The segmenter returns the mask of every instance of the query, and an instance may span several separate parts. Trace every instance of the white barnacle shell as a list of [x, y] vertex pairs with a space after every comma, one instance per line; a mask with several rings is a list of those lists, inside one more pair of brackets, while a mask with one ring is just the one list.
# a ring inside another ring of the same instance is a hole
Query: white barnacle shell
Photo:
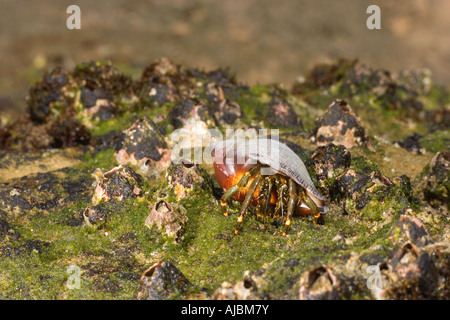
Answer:
[[258, 139], [233, 139], [213, 142], [210, 146], [212, 155], [214, 162], [218, 163], [225, 160], [228, 163], [232, 163], [228, 161], [242, 161], [237, 163], [254, 165], [258, 162], [262, 164], [270, 166], [272, 170], [285, 175], [292, 179], [306, 190], [307, 194], [316, 204], [322, 213], [326, 213], [327, 209], [324, 197], [317, 191], [310, 177], [305, 165], [298, 155], [285, 145], [274, 139], [260, 138]]

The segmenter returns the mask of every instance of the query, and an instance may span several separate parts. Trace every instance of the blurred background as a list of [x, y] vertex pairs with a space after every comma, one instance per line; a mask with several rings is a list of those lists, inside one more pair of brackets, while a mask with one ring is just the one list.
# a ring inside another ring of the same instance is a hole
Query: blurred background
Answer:
[[[42, 73], [60, 64], [69, 71], [79, 62], [94, 60], [110, 60], [119, 70], [137, 78], [150, 61], [165, 56], [177, 64], [209, 70], [221, 67], [229, 67], [239, 81], [249, 84], [264, 83], [282, 83], [289, 90], [296, 79], [317, 63], [330, 62], [339, 57], [352, 59], [356, 58], [374, 68], [383, 68], [394, 72], [404, 69], [429, 68], [434, 82], [447, 86], [450, 82], [450, 0], [374, 0], [370, 1], [362, 0], [231, 0], [223, 1], [201, 0], [129, 0], [73, 1], [53, 0], [31, 1], [0, 0], [0, 112], [24, 112], [28, 88], [41, 77]], [[366, 28], [367, 6], [375, 4], [381, 8], [381, 30], [370, 30]], [[77, 4], [81, 10], [81, 30], [67, 30], [67, 6]]]

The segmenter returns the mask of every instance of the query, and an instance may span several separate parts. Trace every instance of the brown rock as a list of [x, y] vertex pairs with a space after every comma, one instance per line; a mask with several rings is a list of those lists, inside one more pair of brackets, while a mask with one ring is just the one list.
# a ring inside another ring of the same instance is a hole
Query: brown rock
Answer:
[[335, 100], [324, 114], [316, 120], [316, 125], [313, 134], [313, 138], [317, 145], [322, 146], [331, 143], [344, 145], [347, 148], [362, 146], [368, 147], [371, 145], [365, 129], [360, 124], [360, 120], [349, 105], [343, 100]]

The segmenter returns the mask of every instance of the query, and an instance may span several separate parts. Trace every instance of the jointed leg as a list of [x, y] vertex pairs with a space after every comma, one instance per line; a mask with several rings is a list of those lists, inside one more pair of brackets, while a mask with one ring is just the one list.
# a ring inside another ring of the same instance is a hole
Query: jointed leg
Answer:
[[276, 182], [277, 201], [273, 215], [274, 220], [279, 220], [279, 217], [281, 217], [281, 221], [285, 220], [284, 219], [285, 207], [285, 193], [287, 190], [287, 185], [280, 179], [282, 178], [277, 177], [275, 182]]
[[228, 216], [228, 212], [227, 208], [228, 206], [228, 202], [239, 190], [243, 188], [244, 187], [239, 187], [239, 184], [236, 184], [229, 188], [223, 195], [220, 201], [220, 204], [222, 208], [223, 212], [225, 216]]
[[264, 218], [264, 213], [267, 206], [268, 196], [268, 184], [269, 182], [268, 177], [263, 177], [259, 188], [258, 197], [257, 214], [258, 218]]
[[239, 227], [242, 222], [244, 218], [245, 213], [247, 210], [249, 205], [253, 198], [255, 192], [262, 179], [261, 175], [257, 175], [252, 182], [248, 191], [245, 198], [239, 213], [239, 218], [238, 216], [237, 224], [235, 230], [235, 234], [239, 233], [238, 232]]
[[244, 188], [245, 188], [248, 183], [249, 179], [254, 176], [258, 173], [260, 169], [260, 165], [258, 163], [242, 176], [238, 183], [229, 188], [223, 195], [220, 201], [221, 206], [223, 210], [225, 216], [228, 216], [227, 208], [228, 202], [234, 195]]
[[318, 224], [317, 223], [321, 216], [321, 214], [318, 208], [312, 199], [310, 199], [306, 194], [303, 200], [306, 205], [311, 209], [312, 213], [314, 216], [314, 224]]
[[267, 196], [264, 209], [264, 217], [267, 218], [268, 210], [269, 207], [271, 202], [273, 186], [274, 186], [274, 179], [271, 177], [267, 177], [268, 183]]
[[289, 229], [291, 221], [291, 219], [296, 208], [298, 195], [297, 194], [297, 190], [296, 183], [291, 179], [289, 179], [288, 183], [289, 183], [288, 187], [289, 193], [289, 197], [287, 209], [287, 213], [285, 223], [285, 229], [282, 236], [286, 236], [286, 234]]
[[272, 193], [274, 184], [274, 180], [273, 177], [269, 177], [265, 177], [264, 176], [259, 189], [258, 204], [257, 213], [258, 217], [265, 220], [267, 218], [268, 214], [269, 207], [271, 203]]

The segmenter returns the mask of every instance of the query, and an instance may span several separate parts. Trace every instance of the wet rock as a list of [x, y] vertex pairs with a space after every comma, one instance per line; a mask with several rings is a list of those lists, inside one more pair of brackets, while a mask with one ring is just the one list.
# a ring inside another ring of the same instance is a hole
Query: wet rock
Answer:
[[170, 119], [171, 119], [175, 129], [181, 128], [182, 127], [187, 130], [192, 130], [195, 123], [200, 122], [204, 123], [204, 127], [208, 127], [208, 111], [206, 107], [203, 103], [197, 103], [190, 99], [183, 99], [178, 102], [171, 110], [169, 114]]
[[401, 215], [398, 221], [393, 225], [393, 230], [388, 238], [394, 243], [404, 243], [409, 242], [417, 246], [422, 246], [426, 245], [429, 240], [429, 234], [422, 221], [415, 217], [411, 217], [407, 215]]
[[416, 91], [411, 91], [401, 84], [389, 79], [383, 83], [376, 88], [372, 89], [378, 95], [377, 100], [385, 110], [403, 110], [409, 115], [414, 116], [414, 114], [420, 114], [423, 108], [422, 102], [418, 99], [417, 100], [418, 94]]
[[339, 177], [330, 192], [334, 199], [343, 199], [344, 211], [349, 214], [356, 214], [364, 219], [375, 220], [381, 220], [389, 217], [401, 210], [409, 207], [409, 202], [408, 195], [405, 195], [402, 186], [394, 183], [388, 178], [378, 171], [373, 171], [369, 174], [362, 173], [351, 168], [347, 172]]
[[409, 78], [404, 75], [393, 75], [389, 71], [381, 69], [375, 70], [356, 60], [339, 59], [335, 62], [328, 64], [321, 64], [316, 66], [308, 72], [304, 80], [294, 85], [291, 91], [295, 94], [304, 94], [313, 90], [322, 90], [327, 91], [337, 96], [352, 97], [365, 94], [369, 94], [373, 96], [375, 102], [385, 110], [404, 110], [409, 116], [418, 117], [423, 108], [422, 102], [417, 98], [421, 94], [425, 94], [430, 87], [430, 82], [429, 75], [424, 75], [421, 80]]
[[126, 110], [135, 99], [133, 89], [133, 81], [130, 77], [123, 74], [113, 67], [111, 63], [90, 62], [78, 64], [72, 74], [79, 87], [80, 96], [79, 101], [82, 108], [77, 110], [79, 116], [84, 124], [89, 127], [100, 121], [105, 121]]
[[77, 120], [73, 119], [69, 119], [64, 121], [57, 121], [53, 122], [49, 132], [50, 135], [53, 139], [51, 146], [55, 148], [61, 148], [82, 145], [88, 145], [91, 139], [91, 135], [85, 126]]
[[432, 259], [435, 267], [437, 271], [439, 280], [435, 289], [436, 294], [439, 299], [448, 300], [450, 299], [450, 263], [449, 265], [450, 257], [450, 245], [449, 241], [443, 241], [441, 242], [433, 243], [424, 248], [424, 249]]
[[27, 108], [28, 114], [9, 123], [2, 131], [2, 138], [0, 142], [6, 148], [25, 151], [34, 151], [49, 148], [62, 148], [90, 144], [90, 129], [100, 121], [106, 121], [128, 109], [138, 99], [134, 96], [132, 79], [120, 73], [109, 63], [90, 62], [77, 65], [73, 72], [68, 72], [58, 67], [51, 72], [44, 75], [42, 79], [31, 88], [27, 100]]
[[[436, 245], [418, 248], [410, 243], [406, 243], [393, 252], [389, 248], [382, 247], [378, 250], [376, 245], [362, 253], [362, 255], [356, 254], [352, 255], [344, 264], [338, 264], [333, 266], [333, 270], [336, 276], [339, 280], [339, 284], [336, 288], [338, 293], [338, 297], [343, 299], [352, 298], [362, 299], [367, 298], [374, 298], [380, 300], [387, 300], [392, 299], [396, 300], [415, 299], [432, 299], [439, 296], [439, 284], [438, 275], [443, 262], [441, 256], [431, 254], [428, 248], [436, 248]], [[391, 258], [386, 257], [387, 253]]]
[[229, 126], [233, 124], [242, 117], [242, 112], [241, 108], [238, 103], [231, 101], [225, 99], [215, 106], [212, 112], [217, 125], [225, 126]]
[[27, 100], [29, 113], [32, 120], [37, 123], [42, 123], [59, 118], [63, 120], [74, 118], [77, 113], [83, 124], [89, 127], [98, 121], [104, 121], [123, 111], [123, 106], [127, 107], [133, 100], [133, 82], [131, 78], [120, 73], [109, 63], [90, 62], [77, 65], [73, 72], [69, 73], [59, 68], [54, 69], [51, 73], [45, 75], [41, 81], [31, 88]]
[[432, 75], [430, 69], [422, 68], [424, 69], [406, 70], [399, 70], [398, 74], [392, 75], [395, 81], [402, 84], [408, 91], [415, 92], [422, 95], [430, 92], [432, 85], [431, 77]]
[[336, 145], [332, 143], [319, 147], [310, 155], [314, 165], [314, 170], [318, 181], [322, 187], [327, 189], [334, 184], [336, 179], [341, 175], [347, 171], [351, 163], [351, 153], [342, 145]]
[[[63, 178], [71, 171], [68, 167], [50, 172], [44, 172], [26, 175], [22, 177], [9, 180], [7, 184], [0, 184], [0, 205], [9, 216], [31, 216], [37, 213], [49, 212], [62, 207], [69, 203], [79, 201], [88, 197], [88, 187], [92, 181], [86, 180], [81, 176], [73, 181], [67, 181]], [[36, 158], [42, 160], [42, 157]], [[25, 159], [21, 158], [22, 162]]]
[[4, 128], [4, 132], [3, 149], [18, 149], [24, 152], [29, 151], [36, 152], [44, 149], [69, 147], [81, 145], [88, 145], [90, 141], [91, 135], [85, 126], [77, 120], [73, 119], [68, 119], [64, 120], [60, 117], [42, 124], [37, 124], [25, 118], [19, 119], [13, 122]]
[[107, 214], [105, 209], [103, 205], [99, 203], [99, 205], [92, 206], [88, 206], [83, 212], [83, 217], [85, 222], [87, 226], [92, 226], [97, 224], [101, 224], [102, 222], [106, 221]]
[[142, 182], [142, 177], [136, 173], [127, 165], [120, 165], [112, 169], [104, 174], [97, 183], [92, 200], [93, 205], [97, 205], [101, 202], [109, 202], [110, 200], [119, 201], [119, 202], [131, 197], [135, 197], [141, 195], [140, 185]]
[[[353, 157], [351, 160], [350, 168], [344, 169], [348, 164], [348, 156], [345, 149], [338, 148], [333, 151], [343, 151], [342, 155], [345, 155], [344, 160], [337, 172], [330, 178], [322, 174], [322, 170], [326, 171], [327, 168], [323, 162], [324, 160], [322, 153], [327, 150], [318, 148], [318, 154], [313, 156], [318, 160], [315, 164], [319, 180], [328, 192], [330, 200], [343, 206], [345, 213], [358, 215], [366, 219], [375, 220], [386, 218], [399, 211], [409, 207], [409, 202], [412, 201], [412, 191], [411, 184], [407, 176], [388, 178], [379, 171], [377, 166], [363, 157]], [[330, 148], [331, 155], [333, 154]]]
[[7, 213], [11, 213], [15, 215], [22, 214], [32, 208], [32, 206], [23, 195], [23, 190], [16, 188], [12, 188], [5, 185], [0, 185], [0, 203], [2, 207]]
[[278, 127], [293, 128], [302, 128], [303, 126], [300, 118], [294, 110], [291, 104], [285, 100], [274, 99], [267, 105], [268, 111], [267, 118], [269, 123], [276, 128]]
[[377, 272], [384, 267], [386, 257], [385, 248], [378, 246], [376, 246], [371, 248], [362, 254], [359, 254], [352, 252], [348, 258], [344, 263], [335, 265], [332, 267], [335, 274], [339, 279], [339, 285], [337, 289], [339, 293], [339, 297], [345, 299], [349, 299], [353, 298], [360, 299], [370, 298], [369, 288], [372, 281], [378, 279], [373, 279], [374, 274], [372, 270]]
[[167, 168], [170, 164], [171, 152], [166, 141], [164, 136], [155, 123], [146, 117], [142, 117], [134, 122], [131, 127], [124, 131], [121, 147], [116, 149], [114, 156], [119, 164], [128, 164], [136, 167], [137, 172], [143, 175], [150, 176], [159, 176], [159, 173]]
[[302, 94], [310, 90], [328, 88], [332, 85], [340, 81], [345, 77], [347, 72], [356, 66], [358, 62], [357, 60], [352, 60], [338, 59], [336, 63], [328, 64], [318, 64], [308, 71], [304, 80], [295, 84], [293, 87], [292, 92], [295, 94]]
[[338, 292], [339, 280], [336, 276], [331, 268], [323, 266], [320, 266], [306, 272], [302, 276], [299, 281], [300, 288], [298, 298], [301, 300], [333, 300], [338, 298]]
[[116, 150], [121, 148], [122, 140], [122, 133], [118, 131], [114, 130], [102, 135], [100, 135], [92, 137], [91, 141], [91, 145], [98, 150], [102, 150], [110, 148], [112, 148]]
[[145, 69], [136, 86], [141, 104], [145, 106], [160, 106], [168, 102], [174, 102], [179, 100], [184, 95], [188, 96], [189, 80], [183, 67], [176, 65], [167, 58], [163, 57], [150, 63]]
[[[98, 98], [98, 96], [103, 96], [103, 94], [92, 93], [87, 94], [85, 89], [82, 93], [81, 97], [81, 101], [86, 107], [81, 113], [84, 121], [90, 128], [93, 123], [101, 121], [106, 121], [114, 117], [114, 115], [119, 113], [114, 103], [105, 98]], [[91, 106], [92, 100], [96, 102]], [[86, 98], [86, 95], [89, 95], [89, 98]]]
[[21, 152], [33, 152], [44, 149], [49, 148], [53, 142], [53, 140], [48, 131], [51, 124], [47, 123], [43, 124], [38, 124], [26, 117], [21, 117], [7, 124], [2, 128], [0, 133], [2, 141], [0, 143], [3, 150], [13, 150]]
[[421, 145], [419, 140], [423, 137], [422, 136], [416, 133], [415, 133], [411, 136], [406, 137], [403, 141], [395, 141], [399, 146], [405, 149], [413, 154], [422, 154], [426, 151], [425, 150]]
[[438, 152], [433, 158], [428, 165], [424, 168], [419, 176], [419, 181], [416, 189], [420, 200], [428, 202], [432, 206], [436, 208], [442, 206], [449, 210], [450, 208], [450, 152]]
[[187, 222], [186, 209], [181, 205], [177, 203], [170, 203], [163, 199], [159, 199], [153, 206], [150, 212], [145, 221], [145, 226], [150, 228], [155, 224], [159, 230], [163, 230], [166, 235], [174, 238], [175, 242], [178, 243], [182, 241], [183, 239], [182, 233], [185, 225]]
[[[170, 103], [176, 103], [183, 100], [195, 100], [197, 104], [201, 104], [208, 105], [208, 110], [218, 108], [216, 111], [222, 111], [221, 120], [231, 122], [234, 117], [235, 107], [233, 99], [227, 94], [237, 86], [232, 75], [225, 70], [219, 69], [208, 72], [201, 71], [197, 69], [189, 69], [175, 64], [168, 59], [163, 57], [150, 63], [143, 72], [142, 77], [136, 82], [136, 91], [138, 94], [141, 107], [161, 106]], [[220, 105], [225, 101], [224, 105]]]
[[229, 126], [233, 124], [243, 116], [242, 111], [240, 106], [238, 103], [227, 98], [222, 87], [222, 85], [227, 89], [232, 85], [226, 81], [221, 85], [213, 81], [211, 82], [205, 82], [205, 94], [207, 102], [209, 114], [212, 119], [213, 119], [216, 126], [221, 126], [225, 127]]
[[12, 228], [12, 227], [6, 220], [6, 213], [2, 213], [1, 209], [0, 211], [0, 244], [6, 241], [16, 240], [20, 238], [20, 234]]
[[[234, 101], [231, 100], [226, 97], [222, 86], [215, 82], [206, 82], [205, 85], [205, 93], [206, 99], [208, 103], [209, 114], [214, 120], [216, 126], [222, 126], [226, 127], [233, 124], [243, 116], [242, 111], [240, 105]], [[230, 85], [227, 81], [224, 88]]]
[[418, 248], [410, 243], [407, 243], [396, 252], [388, 265], [388, 270], [382, 272], [387, 275], [389, 279], [385, 288], [381, 288], [381, 292], [379, 292], [379, 297], [386, 299], [402, 300], [405, 299], [433, 299], [437, 298], [437, 294], [436, 289], [438, 288], [439, 274], [433, 260], [426, 251]]
[[333, 193], [345, 196], [349, 196], [353, 199], [356, 199], [357, 197], [362, 191], [366, 186], [369, 180], [370, 180], [370, 176], [366, 174], [360, 172], [353, 169], [349, 169], [349, 170], [339, 177], [336, 182], [336, 191]]
[[322, 146], [331, 143], [344, 145], [347, 148], [362, 146], [368, 147], [371, 145], [365, 129], [360, 125], [360, 121], [349, 105], [344, 100], [336, 100], [329, 106], [327, 111], [320, 117], [316, 121], [315, 128], [312, 135], [313, 139], [317, 145]]
[[392, 178], [391, 181], [395, 186], [397, 186], [408, 200], [411, 204], [414, 201], [413, 196], [413, 191], [412, 184], [409, 177], [407, 175], [403, 175], [401, 176]]
[[[450, 128], [450, 107], [447, 103], [447, 105], [441, 105], [439, 108], [428, 114], [428, 117], [429, 121], [435, 125], [437, 129], [443, 130], [448, 133], [448, 129]], [[440, 89], [444, 96], [448, 94], [444, 88], [440, 88]], [[450, 143], [450, 142], [447, 138], [447, 144]]]
[[[225, 69], [221, 68], [220, 68], [213, 70], [206, 73], [207, 82], [212, 82], [222, 87], [224, 91], [226, 94], [226, 96], [232, 99], [229, 94], [229, 89], [230, 89], [240, 84], [236, 84], [236, 80], [234, 74], [227, 68]], [[198, 73], [198, 70], [193, 71]], [[196, 76], [199, 77], [204, 77], [202, 76]]]
[[68, 107], [72, 106], [75, 100], [76, 84], [68, 73], [61, 68], [57, 68], [42, 77], [44, 78], [34, 86], [30, 88], [28, 98], [27, 96], [28, 112], [32, 120], [37, 123], [43, 123], [48, 121], [60, 114], [64, 113]]
[[137, 297], [138, 300], [164, 300], [178, 297], [181, 294], [185, 293], [190, 283], [182, 273], [171, 263], [167, 261], [160, 261], [152, 266], [143, 273], [140, 279]]
[[178, 164], [173, 164], [169, 167], [167, 171], [166, 178], [170, 187], [172, 188], [177, 197], [177, 200], [183, 199], [185, 197], [196, 187], [212, 190], [212, 181], [206, 171], [197, 164], [193, 164], [183, 162]]

